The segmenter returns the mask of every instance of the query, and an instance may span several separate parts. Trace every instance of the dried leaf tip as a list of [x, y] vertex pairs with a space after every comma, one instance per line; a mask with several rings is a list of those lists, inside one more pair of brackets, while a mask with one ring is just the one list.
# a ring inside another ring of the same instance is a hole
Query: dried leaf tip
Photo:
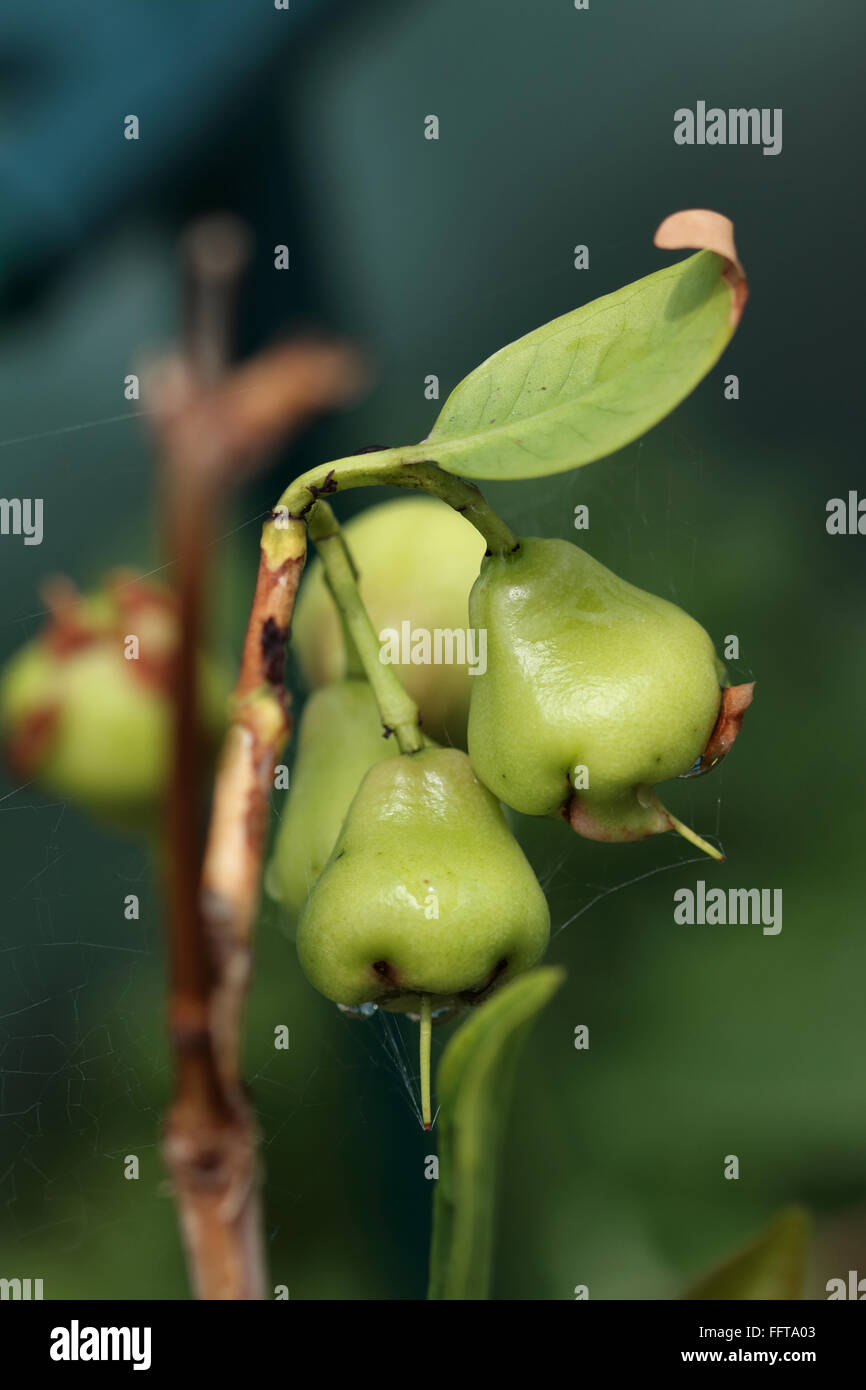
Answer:
[[739, 322], [748, 297], [748, 285], [744, 269], [739, 259], [734, 238], [734, 224], [727, 216], [707, 209], [687, 209], [670, 215], [661, 222], [654, 235], [654, 244], [662, 250], [710, 250], [724, 258], [727, 264], [724, 274], [732, 293], [731, 322], [734, 328]]

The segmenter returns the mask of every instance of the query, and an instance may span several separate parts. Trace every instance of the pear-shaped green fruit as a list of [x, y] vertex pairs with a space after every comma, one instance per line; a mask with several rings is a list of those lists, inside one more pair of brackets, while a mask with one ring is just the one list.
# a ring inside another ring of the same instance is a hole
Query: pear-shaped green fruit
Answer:
[[[508, 805], [528, 815], [566, 816], [578, 833], [597, 840], [631, 840], [673, 828], [698, 842], [654, 797], [653, 785], [690, 772], [707, 748], [721, 711], [723, 670], [707, 632], [677, 606], [626, 583], [572, 543], [555, 539], [526, 539], [513, 554], [487, 557], [470, 596], [470, 624], [487, 630], [487, 672], [474, 678], [469, 723], [469, 752], [480, 779]], [[701, 846], [719, 858], [718, 852], [700, 841]]]
[[415, 1012], [481, 1000], [495, 986], [534, 965], [544, 952], [550, 932], [547, 902], [532, 869], [506, 823], [498, 802], [479, 782], [466, 755], [456, 750], [432, 748], [380, 762], [370, 769], [352, 803], [330, 859], [311, 892], [298, 924], [297, 947], [302, 967], [313, 985], [325, 996], [347, 1006], [371, 1001], [391, 1010]]
[[383, 738], [383, 727], [372, 692], [364, 679], [341, 680], [313, 692], [305, 703], [298, 734], [298, 747], [290, 787], [264, 883], [269, 894], [285, 907], [292, 921], [297, 916], [332, 851], [347, 812], [363, 778], [373, 764], [400, 754], [395, 738]]
[[[52, 793], [72, 799], [113, 824], [140, 830], [155, 823], [167, 781], [171, 743], [170, 664], [177, 636], [177, 612], [173, 596], [162, 587], [120, 570], [109, 575], [98, 592], [82, 597], [68, 581], [54, 581], [46, 593], [50, 616], [45, 628], [10, 659], [0, 683], [0, 721], [5, 759], [18, 775], [40, 783]], [[203, 656], [199, 672], [202, 736], [214, 749], [226, 722], [228, 682], [224, 673]]]
[[[366, 511], [346, 525], [343, 532], [359, 573], [359, 588], [377, 635], [389, 630], [406, 640], [407, 654], [412, 652], [412, 634], [467, 630], [467, 595], [477, 575], [485, 547], [479, 532], [448, 506], [432, 498], [407, 497], [387, 502]], [[315, 687], [341, 678], [347, 667], [338, 615], [326, 586], [320, 562], [315, 561], [304, 578], [293, 622], [293, 641], [306, 681]], [[465, 663], [425, 664], [411, 661], [395, 664], [394, 670], [422, 713], [424, 731], [435, 739], [463, 745], [472, 679]]]

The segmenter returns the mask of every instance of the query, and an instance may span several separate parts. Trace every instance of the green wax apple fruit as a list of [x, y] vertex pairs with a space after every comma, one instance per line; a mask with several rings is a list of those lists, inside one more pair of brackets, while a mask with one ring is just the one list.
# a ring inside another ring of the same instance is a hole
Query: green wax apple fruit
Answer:
[[366, 772], [377, 762], [400, 755], [395, 737], [385, 738], [374, 696], [366, 680], [353, 678], [334, 682], [313, 692], [305, 703], [298, 734], [298, 749], [289, 790], [265, 879], [266, 891], [286, 908], [291, 920], [295, 919], [330, 855], [350, 805]]
[[[55, 580], [45, 590], [50, 619], [42, 631], [10, 658], [0, 684], [0, 721], [5, 759], [19, 776], [34, 780], [55, 794], [67, 797], [115, 825], [137, 830], [152, 827], [159, 817], [168, 774], [171, 745], [170, 669], [177, 638], [177, 608], [173, 596], [160, 586], [117, 570], [93, 593], [82, 597], [69, 581]], [[226, 725], [229, 684], [224, 672], [202, 655], [199, 671], [200, 720], [203, 740], [213, 752]]]
[[[470, 625], [487, 630], [487, 671], [473, 678], [469, 726], [469, 752], [478, 777], [506, 804], [527, 815], [565, 816], [578, 833], [595, 840], [631, 840], [674, 828], [698, 842], [655, 798], [653, 785], [719, 760], [737, 732], [727, 718], [724, 738], [713, 737], [731, 703], [720, 686], [725, 674], [706, 631], [681, 609], [622, 580], [574, 544], [559, 539], [525, 539], [512, 554], [486, 557], [470, 597]], [[736, 729], [751, 695], [751, 686], [735, 688]], [[700, 840], [701, 848], [722, 857]]]
[[[445, 504], [432, 498], [409, 497], [390, 501], [369, 509], [343, 527], [345, 539], [359, 573], [359, 588], [377, 635], [389, 629], [400, 636], [417, 632], [466, 630], [468, 593], [478, 572], [485, 545], [476, 529]], [[346, 671], [345, 651], [337, 612], [325, 583], [321, 563], [315, 560], [304, 579], [293, 621], [293, 645], [308, 683], [317, 686], [339, 679]], [[464, 743], [470, 691], [473, 680], [465, 663], [417, 664], [411, 661], [395, 663], [394, 670], [421, 711], [424, 729], [432, 738], [457, 744]]]
[[327, 997], [345, 1006], [373, 1002], [393, 1011], [414, 1012], [479, 1001], [500, 983], [532, 967], [543, 954], [549, 937], [549, 914], [546, 900], [533, 871], [507, 825], [497, 800], [478, 780], [467, 756], [455, 749], [428, 748], [377, 763], [368, 772], [351, 805], [331, 857], [310, 894], [298, 924], [297, 947], [301, 965], [313, 985]]

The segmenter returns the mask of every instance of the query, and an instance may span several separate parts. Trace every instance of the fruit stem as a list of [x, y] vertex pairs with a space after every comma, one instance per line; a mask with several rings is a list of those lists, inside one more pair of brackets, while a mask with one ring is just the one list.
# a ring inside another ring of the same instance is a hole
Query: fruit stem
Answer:
[[654, 795], [652, 801], [661, 813], [669, 820], [671, 827], [675, 830], [684, 838], [696, 847], [718, 862], [724, 862], [725, 856], [720, 850], [710, 844], [670, 812]]
[[392, 485], [426, 492], [453, 507], [484, 536], [489, 554], [507, 554], [518, 548], [518, 538], [493, 510], [476, 486], [439, 468], [435, 461], [425, 456], [424, 442], [408, 448], [388, 449], [348, 457], [320, 465], [295, 479], [282, 494], [274, 512], [296, 519], [305, 518], [320, 496], [355, 487], [382, 485]]
[[415, 753], [424, 747], [417, 707], [392, 669], [380, 661], [380, 644], [358, 589], [355, 569], [336, 518], [327, 503], [320, 501], [307, 514], [308, 535], [315, 543], [322, 562], [326, 578], [346, 631], [354, 645], [364, 673], [374, 694], [386, 736], [393, 730], [402, 754]]
[[[337, 607], [345, 656], [345, 676], [350, 679], [365, 679], [365, 674], [363, 664], [344, 612], [340, 608], [331, 586], [331, 582], [326, 572], [325, 581]], [[318, 520], [312, 521], [313, 529], [322, 528], [330, 534], [336, 533], [350, 568], [356, 587], [359, 581], [359, 573], [353, 557], [345, 541], [342, 529], [327, 504], [323, 503], [312, 511], [319, 513]]]
[[422, 994], [420, 1001], [420, 1076], [422, 1119], [425, 1131], [431, 1129], [431, 1087], [430, 1082], [432, 1018], [432, 1000], [430, 994]]

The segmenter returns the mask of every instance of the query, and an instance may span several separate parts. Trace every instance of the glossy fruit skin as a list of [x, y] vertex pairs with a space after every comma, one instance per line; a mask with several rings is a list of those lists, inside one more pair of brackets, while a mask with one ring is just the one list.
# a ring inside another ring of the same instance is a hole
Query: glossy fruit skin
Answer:
[[[413, 629], [465, 629], [467, 625], [467, 598], [486, 547], [478, 531], [448, 506], [433, 498], [403, 497], [368, 509], [344, 526], [344, 534], [359, 572], [359, 588], [377, 634], [388, 628], [400, 632], [402, 623], [407, 620]], [[307, 682], [314, 687], [336, 680], [345, 673], [345, 652], [335, 607], [325, 585], [320, 561], [313, 562], [303, 581], [293, 623], [293, 644]], [[422, 713], [424, 731], [437, 740], [464, 745], [471, 684], [477, 678], [469, 676], [466, 666], [401, 664], [393, 668]]]
[[[518, 811], [535, 816], [570, 815], [575, 829], [594, 839], [632, 839], [671, 828], [649, 799], [652, 785], [686, 773], [705, 749], [719, 713], [721, 668], [706, 630], [676, 606], [627, 583], [573, 544], [563, 540], [529, 538], [512, 555], [487, 557], [470, 596], [470, 624], [487, 629], [488, 671], [474, 678], [469, 723], [469, 751], [478, 776], [499, 798]], [[588, 771], [588, 788], [575, 791], [581, 766]]]
[[[30, 777], [54, 794], [71, 799], [117, 827], [138, 830], [152, 827], [159, 819], [168, 772], [171, 743], [171, 709], [168, 690], [168, 663], [176, 636], [176, 611], [171, 594], [160, 587], [119, 572], [109, 575], [102, 588], [53, 614], [43, 631], [11, 657], [0, 682], [0, 726], [6, 759], [19, 775]], [[226, 724], [228, 688], [226, 674], [202, 656], [199, 675], [202, 730], [207, 746], [213, 751]], [[139, 658], [125, 658], [126, 638], [132, 634], [139, 639]]]
[[365, 679], [345, 679], [313, 691], [304, 707], [298, 733], [298, 748], [290, 784], [265, 881], [267, 892], [284, 906], [292, 924], [332, 852], [347, 811], [367, 771], [377, 762], [400, 755], [395, 738], [386, 739], [373, 695]]
[[549, 913], [545, 897], [495, 798], [479, 782], [466, 755], [454, 749], [431, 748], [378, 763], [367, 774], [351, 806], [331, 858], [306, 903], [298, 926], [297, 947], [302, 967], [313, 985], [325, 996], [347, 1006], [372, 1001], [395, 1011], [417, 1012], [420, 993], [432, 994], [435, 1007], [469, 1002], [538, 962], [549, 938]]

